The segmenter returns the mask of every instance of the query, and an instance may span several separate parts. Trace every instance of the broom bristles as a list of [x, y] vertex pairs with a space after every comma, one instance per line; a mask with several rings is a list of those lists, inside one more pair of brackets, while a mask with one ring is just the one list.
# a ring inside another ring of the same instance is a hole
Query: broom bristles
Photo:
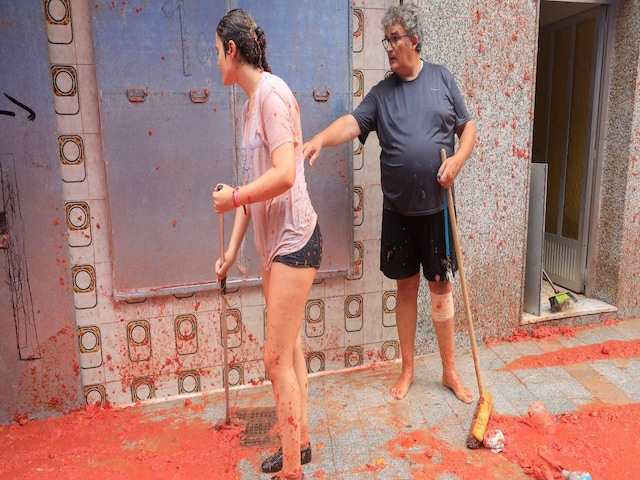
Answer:
[[484, 392], [477, 405], [467, 440], [467, 446], [472, 449], [479, 448], [482, 444], [489, 420], [492, 409], [493, 401], [493, 397], [490, 392]]

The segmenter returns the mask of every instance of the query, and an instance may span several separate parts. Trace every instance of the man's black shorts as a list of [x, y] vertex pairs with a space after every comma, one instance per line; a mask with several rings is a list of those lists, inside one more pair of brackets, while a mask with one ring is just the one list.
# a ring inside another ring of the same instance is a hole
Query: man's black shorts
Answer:
[[[417, 274], [422, 266], [424, 278], [431, 281], [446, 280], [447, 262], [444, 216], [444, 210], [435, 214], [423, 216], [404, 216], [387, 209], [383, 209], [380, 261], [380, 270], [390, 279], [405, 279]], [[450, 260], [453, 272], [457, 271], [457, 265], [451, 227], [448, 222]]]

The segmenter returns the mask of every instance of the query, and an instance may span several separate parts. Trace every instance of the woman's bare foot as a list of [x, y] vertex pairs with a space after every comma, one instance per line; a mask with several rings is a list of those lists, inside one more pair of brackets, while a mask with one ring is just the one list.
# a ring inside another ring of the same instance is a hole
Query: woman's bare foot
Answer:
[[393, 397], [398, 400], [402, 399], [406, 396], [414, 378], [412, 373], [406, 373], [402, 372], [397, 382], [391, 387], [390, 392]]
[[471, 392], [463, 383], [456, 371], [455, 370], [447, 373], [443, 373], [442, 381], [443, 385], [453, 391], [457, 398], [463, 402], [468, 404], [474, 402], [474, 396]]

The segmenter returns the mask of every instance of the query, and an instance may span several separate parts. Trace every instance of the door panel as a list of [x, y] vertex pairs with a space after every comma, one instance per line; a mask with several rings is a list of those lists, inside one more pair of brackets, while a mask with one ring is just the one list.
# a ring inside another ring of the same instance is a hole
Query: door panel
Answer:
[[586, 255], [586, 240], [589, 226], [586, 220], [591, 200], [591, 167], [596, 160], [593, 153], [595, 121], [597, 113], [600, 72], [597, 67], [600, 63], [603, 45], [602, 41], [605, 7], [598, 7], [541, 28], [539, 47], [539, 65], [536, 92], [533, 161], [548, 164], [547, 196], [544, 249], [544, 268], [555, 283], [576, 292], [583, 292], [585, 285]]

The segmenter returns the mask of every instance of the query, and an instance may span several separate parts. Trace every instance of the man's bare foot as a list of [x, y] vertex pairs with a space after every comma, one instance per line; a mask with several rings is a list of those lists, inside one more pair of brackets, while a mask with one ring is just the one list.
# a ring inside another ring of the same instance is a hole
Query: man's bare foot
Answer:
[[391, 387], [390, 392], [393, 397], [398, 400], [402, 399], [406, 396], [408, 391], [410, 387], [413, 382], [413, 374], [407, 373], [401, 373], [401, 374], [397, 382]]
[[457, 372], [453, 371], [454, 372], [445, 373], [443, 374], [442, 381], [443, 385], [453, 391], [457, 398], [463, 402], [468, 404], [474, 402], [474, 396], [471, 392], [462, 382]]

